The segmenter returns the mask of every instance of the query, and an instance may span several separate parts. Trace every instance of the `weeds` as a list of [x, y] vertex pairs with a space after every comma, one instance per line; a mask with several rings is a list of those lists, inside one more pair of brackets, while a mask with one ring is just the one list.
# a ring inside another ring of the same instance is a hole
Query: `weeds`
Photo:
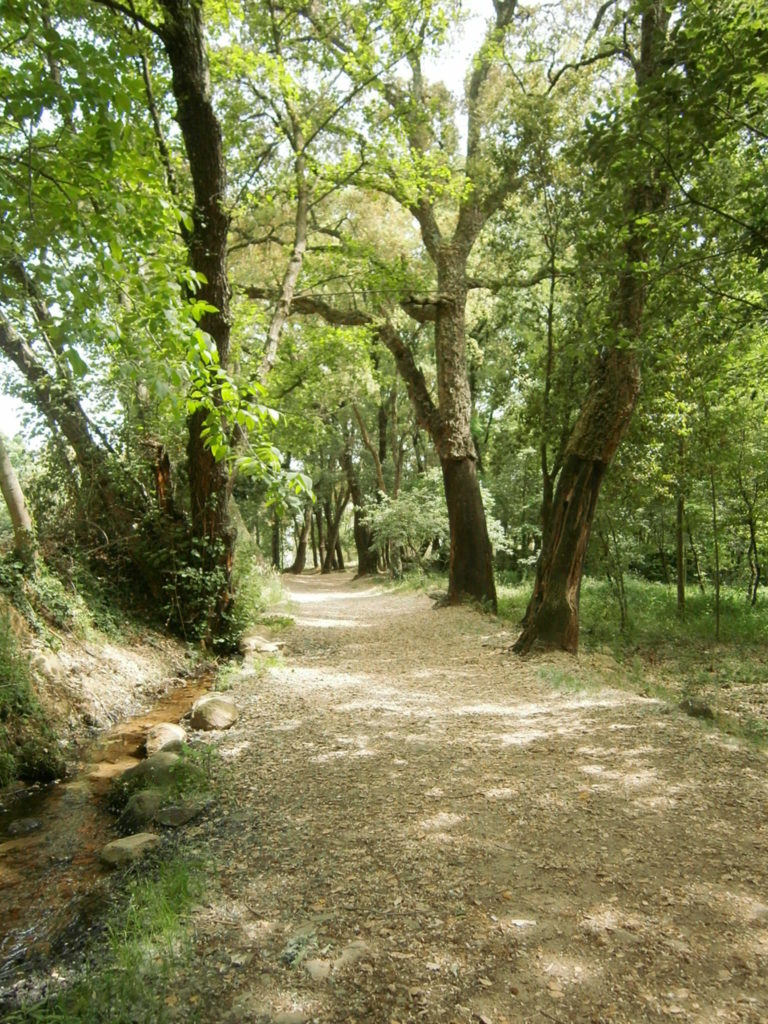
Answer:
[[[701, 698], [713, 705], [715, 728], [758, 744], [768, 744], [768, 719], [765, 713], [765, 681], [768, 677], [768, 610], [763, 602], [752, 608], [741, 591], [723, 588], [721, 592], [721, 641], [714, 643], [714, 595], [691, 591], [686, 598], [685, 617], [678, 616], [674, 588], [633, 578], [626, 578], [627, 617], [623, 630], [620, 624], [620, 614], [608, 582], [587, 578], [582, 585], [580, 650], [584, 655], [608, 651], [623, 669], [605, 682], [677, 705], [688, 699]], [[515, 623], [521, 621], [530, 593], [530, 583], [499, 586], [499, 618]], [[567, 680], [556, 678], [547, 667], [547, 681], [556, 686], [567, 686]]]
[[17, 777], [30, 782], [48, 782], [65, 775], [65, 766], [58, 749], [55, 736], [34, 696], [28, 659], [20, 650], [11, 626], [8, 613], [0, 615], [0, 787], [6, 786]]
[[[191, 954], [191, 938], [184, 916], [203, 892], [205, 881], [204, 864], [178, 857], [168, 862], [157, 864], [152, 875], [132, 878], [120, 904], [108, 916], [101, 939], [94, 943], [76, 980], [66, 989], [37, 1004], [25, 1006], [5, 1017], [7, 1024], [124, 1024], [141, 1021], [163, 1022], [168, 1019], [166, 997], [173, 974]], [[195, 1020], [194, 1008], [190, 1006], [185, 1009], [185, 1021]]]

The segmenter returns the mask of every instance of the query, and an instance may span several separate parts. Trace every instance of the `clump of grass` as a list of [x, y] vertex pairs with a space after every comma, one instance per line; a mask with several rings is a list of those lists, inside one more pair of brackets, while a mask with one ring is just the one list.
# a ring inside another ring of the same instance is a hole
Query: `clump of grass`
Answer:
[[[105, 1024], [109, 1022], [165, 1022], [169, 1017], [165, 1000], [175, 972], [191, 957], [192, 935], [186, 924], [186, 914], [203, 892], [205, 881], [204, 864], [177, 857], [164, 863], [157, 863], [149, 875], [133, 875], [123, 897], [107, 918], [101, 938], [93, 943], [76, 978], [67, 988], [36, 1004], [25, 1005], [5, 1018], [7, 1024]], [[194, 1008], [185, 1007], [185, 1021], [195, 1020]]]

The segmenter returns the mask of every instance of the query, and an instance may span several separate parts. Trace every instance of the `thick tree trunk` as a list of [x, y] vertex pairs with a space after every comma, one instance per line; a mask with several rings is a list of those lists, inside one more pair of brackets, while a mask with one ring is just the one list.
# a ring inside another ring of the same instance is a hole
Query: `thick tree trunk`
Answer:
[[312, 505], [307, 505], [300, 534], [298, 537], [296, 554], [293, 563], [290, 568], [289, 572], [296, 575], [303, 573], [306, 563], [308, 540], [312, 523]]
[[574, 652], [578, 649], [580, 584], [591, 528], [603, 478], [629, 423], [639, 390], [640, 374], [636, 356], [629, 350], [611, 349], [601, 358], [598, 370], [569, 442], [554, 498], [551, 529], [539, 559], [533, 593], [525, 615], [523, 630], [514, 647], [517, 653], [528, 652], [534, 645]]
[[3, 440], [0, 436], [0, 488], [8, 510], [14, 534], [14, 546], [16, 554], [27, 569], [35, 568], [36, 544], [33, 522], [25, 501], [24, 495]]
[[457, 603], [469, 595], [496, 610], [496, 598], [491, 557], [491, 550], [474, 458], [442, 460], [442, 471], [448, 509], [450, 529], [450, 548], [448, 601]]
[[448, 601], [456, 604], [467, 598], [475, 600], [495, 612], [497, 608], [491, 545], [489, 540], [476, 465], [476, 452], [470, 429], [471, 399], [467, 366], [465, 327], [467, 245], [443, 244], [437, 252], [438, 292], [444, 298], [437, 305], [435, 328], [438, 391], [441, 425], [436, 444], [441, 463], [450, 527], [450, 549]]
[[337, 536], [335, 548], [335, 568], [339, 571], [344, 571], [345, 569], [344, 558], [340, 538]]

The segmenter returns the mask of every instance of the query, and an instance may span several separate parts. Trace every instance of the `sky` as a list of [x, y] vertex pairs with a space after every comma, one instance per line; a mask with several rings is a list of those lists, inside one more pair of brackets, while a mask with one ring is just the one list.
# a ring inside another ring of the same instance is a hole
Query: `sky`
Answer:
[[[451, 39], [439, 59], [425, 62], [424, 70], [427, 77], [444, 81], [454, 94], [458, 96], [462, 93], [464, 79], [469, 65], [469, 59], [478, 49], [483, 37], [487, 20], [493, 14], [493, 6], [490, 0], [465, 0], [462, 6], [467, 13], [467, 19], [458, 29], [451, 34]], [[0, 393], [0, 432], [8, 438], [19, 432], [23, 404], [13, 397]]]

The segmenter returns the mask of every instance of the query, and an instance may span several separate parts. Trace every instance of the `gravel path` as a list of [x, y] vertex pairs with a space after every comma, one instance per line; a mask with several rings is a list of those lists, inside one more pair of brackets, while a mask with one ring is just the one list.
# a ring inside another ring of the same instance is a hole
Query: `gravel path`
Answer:
[[297, 623], [286, 632], [282, 664], [259, 679], [246, 666], [233, 692], [242, 709], [241, 720], [220, 742], [228, 796], [194, 841], [218, 865], [220, 885], [195, 915], [196, 958], [167, 1001], [182, 1020], [192, 1004], [211, 1022], [406, 1024], [410, 1022], [621, 1024], [628, 1022], [768, 1022], [768, 838], [766, 757], [659, 703], [595, 684], [596, 660], [550, 656], [521, 661], [505, 653], [498, 623], [464, 608], [435, 611], [425, 596], [398, 594], [338, 575], [287, 578]]

